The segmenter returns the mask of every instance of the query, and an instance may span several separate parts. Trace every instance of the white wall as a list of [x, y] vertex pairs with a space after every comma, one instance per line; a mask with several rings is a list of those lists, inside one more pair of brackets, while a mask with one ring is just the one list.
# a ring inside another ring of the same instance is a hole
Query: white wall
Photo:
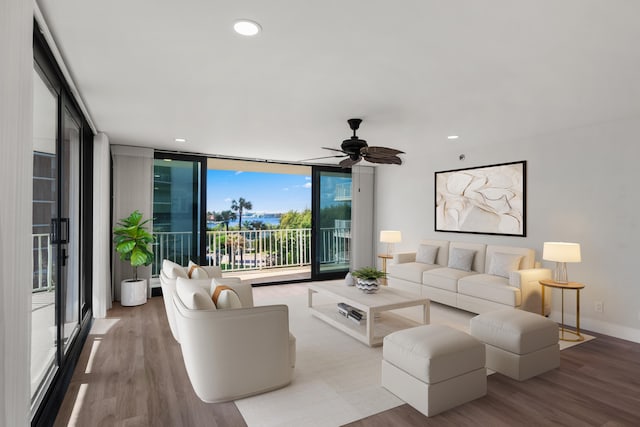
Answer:
[[0, 426], [22, 426], [30, 424], [30, 369], [31, 297], [30, 284], [32, 267], [32, 239], [31, 235], [33, 146], [33, 62], [32, 39], [33, 2], [19, 0], [0, 1], [0, 57], [2, 61], [0, 68], [0, 145], [2, 152], [0, 159], [0, 248], [0, 350]]
[[[152, 200], [153, 182], [153, 164], [154, 150], [145, 148], [133, 147], [118, 145], [110, 145], [113, 158], [113, 228], [120, 219], [128, 217], [135, 209], [143, 213], [143, 219], [151, 219], [153, 214]], [[112, 274], [113, 291], [115, 300], [120, 300], [120, 284], [122, 280], [133, 278], [133, 269], [129, 262], [120, 261], [119, 255], [114, 250], [113, 255], [114, 264]], [[151, 266], [142, 266], [138, 268], [138, 278], [150, 280], [151, 275]], [[148, 229], [153, 230], [150, 222]]]
[[[397, 229], [402, 231], [403, 242], [395, 246], [397, 251], [414, 250], [420, 239], [430, 237], [534, 248], [543, 266], [553, 268], [555, 264], [541, 260], [543, 241], [577, 242], [581, 244], [582, 263], [568, 265], [569, 279], [587, 284], [581, 293], [581, 328], [640, 342], [640, 281], [637, 244], [640, 239], [640, 195], [638, 178], [640, 146], [635, 138], [640, 134], [640, 119], [629, 119], [530, 137], [522, 140], [500, 142], [489, 146], [475, 147], [464, 142], [464, 137], [457, 141], [425, 141], [419, 152], [406, 153], [404, 166], [380, 166], [376, 172], [376, 229]], [[434, 232], [434, 172], [515, 161], [527, 160], [527, 238]], [[565, 292], [565, 321], [575, 325], [575, 292]], [[560, 292], [553, 291], [553, 319], [560, 320]], [[604, 302], [604, 311], [598, 314], [594, 309], [594, 301]], [[457, 159], [462, 152], [467, 156], [465, 161]]]

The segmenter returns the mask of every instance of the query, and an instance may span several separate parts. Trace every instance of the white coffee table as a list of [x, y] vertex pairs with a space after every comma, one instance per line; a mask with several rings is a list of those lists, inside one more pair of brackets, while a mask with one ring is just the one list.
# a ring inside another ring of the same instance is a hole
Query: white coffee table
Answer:
[[[392, 288], [382, 287], [375, 294], [367, 294], [352, 286], [347, 286], [342, 283], [318, 283], [309, 285], [308, 292], [308, 305], [313, 315], [345, 333], [370, 346], [378, 346], [382, 344], [384, 336], [396, 331], [419, 325], [420, 323], [388, 311], [403, 308], [423, 305], [422, 324], [428, 324], [430, 320], [430, 299]], [[359, 324], [338, 313], [337, 305], [341, 301], [366, 313], [366, 320]], [[313, 297], [315, 293], [329, 297], [332, 302], [314, 306]]]

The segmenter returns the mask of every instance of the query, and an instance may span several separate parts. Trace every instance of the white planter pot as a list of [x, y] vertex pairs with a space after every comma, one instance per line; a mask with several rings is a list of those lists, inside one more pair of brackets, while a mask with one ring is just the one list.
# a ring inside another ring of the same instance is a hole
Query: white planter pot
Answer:
[[145, 304], [147, 300], [147, 279], [141, 279], [137, 280], [130, 279], [121, 281], [121, 306], [133, 306]]
[[379, 279], [357, 279], [356, 286], [357, 288], [361, 290], [365, 293], [374, 293], [378, 291], [379, 285]]

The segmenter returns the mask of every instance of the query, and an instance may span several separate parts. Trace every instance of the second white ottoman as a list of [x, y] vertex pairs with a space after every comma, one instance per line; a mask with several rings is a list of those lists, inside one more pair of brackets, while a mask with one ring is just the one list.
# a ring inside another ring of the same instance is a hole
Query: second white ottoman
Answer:
[[525, 380], [560, 366], [560, 361], [558, 339], [558, 327], [556, 323], [549, 319], [539, 315], [517, 309], [506, 309], [480, 314], [470, 320], [470, 333], [475, 337], [486, 344], [486, 367], [520, 381]]
[[383, 341], [382, 386], [428, 417], [485, 395], [486, 391], [485, 349], [482, 343], [468, 334], [443, 325], [426, 325], [396, 332], [386, 336]]

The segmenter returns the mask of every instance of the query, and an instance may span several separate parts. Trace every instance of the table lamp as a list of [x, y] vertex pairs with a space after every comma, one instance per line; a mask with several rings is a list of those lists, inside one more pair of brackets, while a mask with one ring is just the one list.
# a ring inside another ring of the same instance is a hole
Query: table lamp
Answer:
[[401, 242], [401, 231], [383, 230], [380, 233], [380, 242], [387, 243], [387, 255], [391, 255], [393, 251], [393, 244]]
[[576, 243], [556, 242], [544, 242], [543, 251], [543, 259], [549, 261], [556, 261], [556, 268], [554, 272], [554, 281], [558, 283], [568, 283], [566, 263], [569, 262], [581, 262], [580, 244]]

